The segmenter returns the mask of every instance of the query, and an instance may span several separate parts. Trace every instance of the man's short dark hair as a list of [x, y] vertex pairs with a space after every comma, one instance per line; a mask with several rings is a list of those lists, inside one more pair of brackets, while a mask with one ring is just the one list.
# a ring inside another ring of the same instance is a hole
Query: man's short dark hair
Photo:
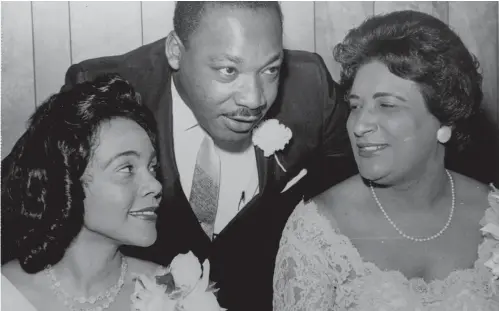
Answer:
[[282, 28], [283, 21], [283, 17], [280, 5], [277, 1], [177, 1], [175, 8], [173, 22], [174, 20], [174, 30], [184, 45], [187, 45], [189, 37], [196, 31], [203, 16], [207, 9], [208, 8], [226, 7], [237, 8], [242, 8], [254, 10], [261, 9], [271, 9], [276, 11]]

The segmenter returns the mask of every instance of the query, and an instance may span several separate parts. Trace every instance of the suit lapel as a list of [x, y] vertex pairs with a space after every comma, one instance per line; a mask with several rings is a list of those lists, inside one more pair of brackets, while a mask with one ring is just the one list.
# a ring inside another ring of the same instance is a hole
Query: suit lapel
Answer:
[[[198, 231], [196, 235], [205, 237], [201, 239], [205, 242], [209, 242], [209, 238], [204, 233], [194, 212], [191, 207], [187, 197], [186, 197], [181, 185], [179, 172], [176, 163], [174, 148], [173, 125], [173, 116], [171, 86], [172, 78], [169, 74], [166, 87], [159, 99], [158, 116], [168, 116], [165, 118], [158, 118], [159, 140], [161, 156], [161, 163], [163, 175], [163, 200], [164, 208], [173, 212], [166, 217], [181, 218], [173, 221], [181, 223], [184, 221], [189, 223], [188, 227], [185, 223], [182, 226], [186, 228], [192, 228], [197, 227]], [[161, 120], [166, 120], [167, 122], [160, 123]], [[189, 234], [194, 235], [194, 232], [189, 232]]]
[[258, 194], [253, 197], [243, 208], [225, 227], [219, 234], [219, 237], [225, 234], [235, 223], [246, 215], [256, 204], [259, 200], [269, 188], [269, 178], [272, 167], [273, 159], [265, 157], [262, 150], [254, 146], [255, 152], [259, 182], [259, 190]]

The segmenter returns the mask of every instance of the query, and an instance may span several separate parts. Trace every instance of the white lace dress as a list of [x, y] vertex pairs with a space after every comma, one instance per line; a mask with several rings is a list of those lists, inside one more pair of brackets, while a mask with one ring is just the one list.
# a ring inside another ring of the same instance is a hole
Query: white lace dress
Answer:
[[[499, 256], [499, 241], [491, 235], [486, 235], [478, 248], [478, 259], [471, 269], [453, 271], [445, 280], [437, 280], [427, 283], [422, 279], [408, 279], [398, 271], [382, 271], [372, 263], [364, 261], [349, 239], [340, 233], [338, 229], [332, 227], [330, 221], [320, 215], [314, 202], [300, 203], [290, 217], [283, 232], [277, 257], [274, 275], [274, 311], [330, 310], [335, 311], [461, 311], [499, 311], [499, 282], [490, 269], [483, 264], [492, 262], [491, 257], [494, 252]], [[490, 223], [499, 226], [499, 192], [491, 192], [488, 197], [491, 205], [481, 223], [483, 225]]]

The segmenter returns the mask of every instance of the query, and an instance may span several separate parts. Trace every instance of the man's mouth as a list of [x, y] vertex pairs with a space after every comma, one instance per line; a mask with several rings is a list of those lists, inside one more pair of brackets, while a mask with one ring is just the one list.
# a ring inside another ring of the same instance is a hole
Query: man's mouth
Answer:
[[250, 123], [254, 123], [260, 120], [262, 116], [260, 115], [256, 116], [227, 116], [227, 118], [231, 119], [238, 122]]

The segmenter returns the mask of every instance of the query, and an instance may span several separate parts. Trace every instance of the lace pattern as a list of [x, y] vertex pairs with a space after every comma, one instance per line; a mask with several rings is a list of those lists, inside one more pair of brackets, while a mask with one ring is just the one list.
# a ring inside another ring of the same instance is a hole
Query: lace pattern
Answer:
[[454, 271], [444, 280], [435, 280], [428, 283], [418, 278], [408, 280], [400, 271], [383, 271], [374, 264], [364, 261], [349, 239], [332, 226], [330, 222], [320, 214], [315, 203], [312, 201], [308, 203], [300, 203], [290, 217], [283, 232], [277, 257], [274, 275], [274, 311], [330, 310], [335, 311], [366, 311], [370, 310], [389, 311], [462, 311], [466, 310], [483, 311], [499, 311], [499, 281], [491, 282], [493, 276], [490, 270], [484, 264], [490, 257], [493, 249], [499, 249], [499, 241], [486, 236], [478, 248], [479, 257], [472, 269]]

